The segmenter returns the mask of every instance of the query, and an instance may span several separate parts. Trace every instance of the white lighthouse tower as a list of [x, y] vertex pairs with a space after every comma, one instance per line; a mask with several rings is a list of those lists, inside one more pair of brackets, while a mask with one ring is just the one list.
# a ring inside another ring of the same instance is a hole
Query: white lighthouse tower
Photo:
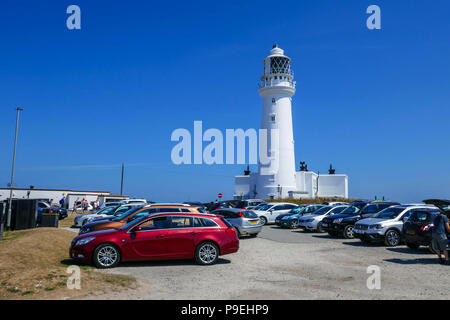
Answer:
[[[292, 112], [292, 98], [296, 91], [290, 64], [292, 60], [285, 55], [283, 50], [275, 44], [268, 55], [264, 60], [264, 72], [259, 85], [259, 93], [263, 100], [261, 128], [267, 133], [267, 140], [260, 135], [260, 152], [258, 172], [252, 172], [248, 169], [244, 171], [244, 175], [235, 176], [234, 199], [249, 199], [256, 198], [265, 199], [298, 198], [336, 197], [348, 198], [348, 176], [344, 174], [336, 174], [330, 165], [329, 174], [319, 174], [308, 170], [305, 162], [301, 162], [300, 170], [296, 172], [295, 163]], [[261, 144], [266, 140], [267, 150], [261, 149]]]
[[266, 164], [259, 163], [259, 177], [257, 185], [257, 193], [264, 198], [283, 198], [288, 196], [288, 192], [297, 190], [296, 181], [294, 147], [292, 116], [292, 97], [295, 93], [295, 84], [290, 66], [291, 59], [284, 55], [284, 51], [276, 45], [274, 45], [269, 56], [264, 59], [264, 74], [261, 78], [259, 93], [263, 100], [261, 129], [267, 129], [267, 151], [270, 161]]

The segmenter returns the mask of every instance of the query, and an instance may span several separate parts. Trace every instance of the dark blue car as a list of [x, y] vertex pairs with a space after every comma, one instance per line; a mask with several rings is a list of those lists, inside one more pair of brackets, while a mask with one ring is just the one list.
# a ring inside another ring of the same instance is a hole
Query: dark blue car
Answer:
[[276, 218], [275, 223], [279, 226], [283, 228], [289, 228], [293, 229], [297, 228], [298, 224], [298, 218], [304, 215], [307, 215], [312, 213], [322, 207], [324, 206], [322, 205], [316, 204], [318, 205], [301, 205], [293, 209], [287, 213], [285, 214], [280, 215]]

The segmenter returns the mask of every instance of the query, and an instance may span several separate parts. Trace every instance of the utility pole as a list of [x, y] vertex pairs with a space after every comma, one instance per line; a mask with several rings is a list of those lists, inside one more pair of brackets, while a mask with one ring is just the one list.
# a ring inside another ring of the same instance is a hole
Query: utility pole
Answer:
[[121, 188], [120, 195], [123, 195], [123, 188], [124, 172], [124, 163], [122, 163], [122, 167], [121, 182]]
[[19, 121], [19, 117], [20, 111], [23, 111], [23, 109], [19, 107], [15, 110], [17, 110], [16, 123], [15, 135], [14, 146], [13, 156], [12, 169], [11, 177], [10, 190], [10, 194], [8, 207], [7, 222], [7, 226], [9, 229], [11, 224], [12, 200], [14, 184], [14, 178], [15, 162], [16, 154], [17, 140]]

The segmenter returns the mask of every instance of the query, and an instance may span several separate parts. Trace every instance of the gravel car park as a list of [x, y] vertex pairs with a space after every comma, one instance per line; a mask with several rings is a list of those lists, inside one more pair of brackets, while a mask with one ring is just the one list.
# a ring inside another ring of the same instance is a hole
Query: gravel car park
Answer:
[[[388, 248], [376, 245], [369, 246], [354, 239], [340, 239], [332, 238], [327, 234], [307, 233], [265, 225], [257, 238], [248, 238], [240, 240], [239, 251], [219, 258], [216, 264], [207, 268], [197, 265], [194, 261], [148, 262], [125, 262], [106, 272], [114, 274], [132, 276], [138, 280], [137, 288], [118, 292], [92, 293], [87, 299], [160, 299], [192, 299], [201, 300], [220, 299], [224, 300], [263, 299], [295, 300], [302, 299], [338, 299], [376, 299], [449, 299], [450, 278], [448, 276], [448, 266], [439, 265], [435, 256], [425, 248], [414, 251], [406, 247]], [[370, 290], [367, 286], [367, 280], [371, 275], [367, 273], [368, 266], [379, 266], [381, 274], [381, 290]], [[211, 283], [221, 290], [211, 290]]]
[[[195, 217], [213, 216], [223, 220], [238, 235], [243, 235], [243, 224], [253, 225], [258, 228], [258, 238], [242, 237], [239, 242], [239, 251], [221, 258], [214, 258], [215, 265], [201, 272], [201, 277], [197, 277], [198, 272], [196, 264], [189, 262], [148, 262], [136, 264], [126, 261], [164, 259], [163, 255], [158, 258], [142, 255], [138, 252], [128, 253], [122, 263], [116, 259], [111, 265], [108, 261], [100, 262], [100, 256], [95, 257], [95, 245], [117, 240], [114, 230], [81, 234], [74, 241], [83, 247], [85, 241], [94, 241], [87, 250], [78, 248], [70, 251], [74, 259], [90, 259], [84, 255], [93, 253], [93, 262], [100, 268], [115, 266], [114, 273], [134, 276], [140, 280], [140, 288], [130, 292], [130, 299], [137, 294], [141, 297], [156, 299], [160, 298], [219, 299], [272, 299], [275, 293], [282, 299], [340, 298], [351, 299], [374, 298], [374, 292], [367, 289], [367, 267], [373, 265], [379, 266], [382, 270], [383, 288], [375, 294], [377, 299], [385, 299], [414, 297], [416, 290], [421, 290], [423, 296], [433, 298], [443, 295], [450, 297], [448, 293], [430, 285], [428, 281], [434, 281], [438, 278], [430, 271], [434, 268], [443, 274], [449, 271], [437, 263], [437, 258], [428, 249], [412, 246], [402, 247], [400, 242], [393, 247], [394, 243], [390, 243], [388, 249], [384, 246], [362, 242], [357, 239], [338, 239], [319, 233], [306, 233], [293, 229], [285, 229], [275, 226], [258, 224], [259, 219], [252, 211], [233, 208], [221, 208], [211, 214], [199, 213], [191, 213]], [[378, 223], [385, 232], [384, 241], [388, 238], [387, 234], [395, 226], [406, 225], [418, 214], [426, 212], [434, 215], [441, 211], [437, 207], [424, 204], [396, 205], [392, 206], [387, 202], [382, 203], [388, 207], [372, 217], [359, 220], [356, 224], [359, 231], [360, 225], [367, 224], [368, 230]], [[353, 203], [348, 205], [336, 205], [332, 206], [314, 205], [296, 206], [297, 214], [307, 208], [316, 209], [315, 214], [305, 215], [299, 219], [317, 218], [315, 229], [320, 230], [319, 224], [324, 221], [327, 215], [335, 220], [344, 217], [340, 213], [351, 215], [363, 212], [366, 207], [373, 204]], [[212, 279], [224, 289], [219, 292], [205, 295], [204, 288], [198, 283]], [[401, 283], [411, 280], [411, 274], [414, 282], [414, 290], [402, 290]], [[127, 298], [127, 293], [121, 293], [120, 297], [112, 293], [88, 298]], [[196, 254], [191, 252], [181, 257], [192, 259]], [[137, 219], [150, 219], [162, 213], [145, 217], [141, 216]], [[174, 205], [180, 206], [178, 215], [185, 215], [181, 211], [186, 205]], [[168, 212], [163, 215], [172, 216], [178, 214]], [[153, 290], [157, 288], [165, 287], [165, 290]], [[133, 220], [128, 225], [139, 222]], [[193, 226], [189, 222], [186, 227]], [[150, 205], [147, 209], [155, 207]], [[217, 274], [221, 275], [217, 280]]]

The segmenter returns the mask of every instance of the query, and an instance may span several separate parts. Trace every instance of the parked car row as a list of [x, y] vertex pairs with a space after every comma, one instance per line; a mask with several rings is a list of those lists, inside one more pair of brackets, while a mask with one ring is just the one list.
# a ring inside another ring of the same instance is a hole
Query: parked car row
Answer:
[[431, 199], [424, 200], [424, 204], [401, 204], [397, 202], [385, 201], [357, 201], [345, 204], [339, 203], [325, 203], [321, 205], [302, 205], [293, 209], [286, 214], [281, 214], [275, 219], [275, 223], [282, 228], [299, 228], [305, 231], [327, 232], [331, 237], [338, 237], [342, 236], [347, 239], [355, 238], [365, 243], [380, 242], [388, 246], [395, 246], [405, 243], [410, 249], [416, 249], [423, 245], [431, 248], [431, 232], [435, 217], [443, 212], [450, 217], [450, 201]]
[[235, 202], [235, 206], [244, 208], [219, 207], [209, 212], [205, 212], [205, 207], [195, 203], [179, 203], [123, 204], [112, 207], [108, 207], [91, 214], [81, 215], [75, 219], [75, 226], [81, 227], [79, 234], [72, 242], [70, 249], [71, 258], [92, 263], [99, 268], [113, 267], [122, 261], [174, 259], [195, 259], [199, 264], [207, 265], [216, 263], [219, 256], [235, 252], [239, 250], [239, 238], [245, 236], [256, 237], [261, 231], [264, 225], [274, 223], [283, 228], [300, 228], [306, 231], [328, 232], [333, 237], [343, 236], [348, 239], [357, 238], [364, 242], [381, 241], [390, 246], [399, 245], [403, 240], [410, 248], [415, 249], [422, 245], [428, 245], [431, 241], [430, 231], [434, 217], [443, 210], [450, 210], [450, 201], [438, 203], [430, 200], [424, 204], [412, 204], [402, 205], [398, 202], [378, 201], [355, 201], [351, 203], [334, 202], [306, 205], [297, 205], [290, 203], [252, 201]]

